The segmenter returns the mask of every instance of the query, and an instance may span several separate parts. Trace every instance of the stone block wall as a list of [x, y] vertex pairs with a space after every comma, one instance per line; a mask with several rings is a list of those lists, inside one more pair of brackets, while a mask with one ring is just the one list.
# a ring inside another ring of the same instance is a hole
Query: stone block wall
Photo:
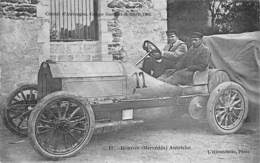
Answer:
[[54, 61], [101, 61], [101, 51], [99, 47], [100, 47], [100, 42], [96, 41], [92, 41], [88, 42], [86, 41], [83, 41], [79, 42], [51, 42], [50, 45], [50, 59]]
[[166, 41], [167, 21], [167, 0], [99, 0], [98, 18], [99, 30], [99, 40], [97, 41], [60, 42], [50, 42], [50, 59], [57, 61], [104, 61], [119, 60], [124, 59], [134, 63], [146, 53], [142, 49], [143, 41], [148, 40], [152, 41], [161, 48], [165, 45]]
[[[50, 42], [49, 36], [50, 36], [49, 28], [50, 24], [49, 18], [46, 14], [49, 10], [49, 1], [29, 0], [0, 0], [1, 12], [1, 31], [1, 62], [1, 97], [5, 97], [9, 94], [11, 90], [15, 89], [19, 83], [36, 82], [37, 71], [40, 63], [48, 58], [57, 61], [111, 61], [113, 55], [117, 55], [118, 50], [121, 52], [125, 50], [127, 56], [133, 57], [133, 60], [143, 54], [141, 46], [144, 39], [151, 39], [157, 42], [162, 42], [160, 34], [164, 33], [166, 25], [165, 17], [161, 17], [161, 11], [166, 10], [166, 2], [158, 0], [150, 1], [120, 1], [125, 3], [125, 6], [115, 6], [115, 1], [108, 0], [104, 1], [99, 0], [99, 30], [100, 36], [99, 41], [89, 42], [90, 41], [72, 42]], [[118, 10], [120, 14], [117, 21], [119, 25], [116, 31], [109, 29], [109, 22], [115, 21], [114, 14]], [[119, 44], [120, 49], [117, 48]]]
[[[37, 44], [37, 33], [41, 26], [41, 22], [36, 20], [27, 20], [1, 19], [0, 17], [0, 80], [0, 118], [6, 99], [14, 89], [16, 89], [20, 84], [31, 83], [37, 83], [37, 74], [39, 67], [39, 54], [43, 53], [44, 49], [42, 49], [41, 44]], [[0, 120], [0, 130], [2, 126], [2, 120]]]
[[5, 17], [13, 19], [21, 19], [33, 17], [36, 17], [36, 4], [40, 3], [39, 2], [38, 0], [1, 0], [0, 3], [0, 15], [1, 17]]
[[107, 0], [105, 5], [106, 5], [104, 12], [106, 16], [107, 30], [106, 32], [110, 34], [110, 40], [108, 40], [108, 54], [113, 56], [114, 59], [121, 59], [123, 56], [127, 60], [133, 63], [137, 61], [140, 57], [144, 55], [145, 53], [142, 48], [143, 41], [150, 40], [161, 48], [164, 46], [167, 40], [165, 32], [167, 31], [167, 1], [165, 0]]
[[48, 14], [50, 8], [49, 4], [49, 0], [0, 0], [0, 91], [0, 111], [2, 110], [3, 102], [10, 93], [22, 83], [37, 83], [37, 73], [41, 62], [47, 59], [51, 59], [57, 61], [108, 61], [122, 59], [122, 55], [127, 60], [134, 63], [146, 53], [142, 49], [142, 44], [144, 40], [150, 40], [160, 47], [166, 44], [167, 18], [167, 14], [166, 10], [167, 6], [166, 0], [98, 0], [99, 4], [98, 14], [99, 34], [98, 41], [59, 42], [50, 42], [50, 22]]
[[19, 83], [36, 83], [37, 73], [39, 65], [39, 54], [43, 53], [44, 48], [42, 50], [41, 45], [37, 41], [37, 36], [38, 32], [41, 28], [42, 22], [35, 20], [26, 20], [28, 21], [20, 20], [4, 19], [0, 19], [0, 50], [1, 58], [0, 62], [1, 72], [1, 84], [0, 91], [2, 96], [8, 95], [12, 89], [16, 88]]
[[[48, 44], [49, 40], [45, 38], [46, 34], [46, 29], [49, 30], [47, 20], [37, 13], [37, 8], [43, 6], [43, 3], [36, 0], [1, 0], [0, 3], [0, 115], [1, 113], [6, 99], [12, 91], [21, 85], [27, 83], [37, 83], [37, 73], [39, 68], [39, 64], [40, 60], [44, 55], [48, 54]], [[1, 129], [1, 122], [0, 127]]]

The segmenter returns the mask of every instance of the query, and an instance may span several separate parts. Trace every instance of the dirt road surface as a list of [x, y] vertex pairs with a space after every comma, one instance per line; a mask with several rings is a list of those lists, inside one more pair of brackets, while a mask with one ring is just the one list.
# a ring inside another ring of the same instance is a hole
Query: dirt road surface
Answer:
[[57, 161], [49, 161], [44, 158], [34, 151], [27, 138], [20, 138], [12, 134], [4, 128], [0, 130], [0, 163], [11, 162], [62, 162], [75, 163], [79, 162], [116, 163], [128, 163], [132, 162], [137, 163], [151, 163], [155, 162], [180, 163], [191, 163], [216, 162], [220, 163], [224, 162], [245, 163], [258, 163], [260, 159], [260, 136], [259, 125], [256, 123], [245, 123], [243, 127], [238, 133], [230, 135], [216, 135], [211, 131], [206, 122], [199, 122], [190, 118], [188, 114], [184, 113], [171, 113], [166, 111], [163, 115], [155, 114], [151, 115], [146, 112], [140, 113], [140, 115], [146, 114], [145, 122], [141, 124], [126, 127], [116, 131], [103, 134], [95, 134], [86, 148], [80, 153], [73, 157]]

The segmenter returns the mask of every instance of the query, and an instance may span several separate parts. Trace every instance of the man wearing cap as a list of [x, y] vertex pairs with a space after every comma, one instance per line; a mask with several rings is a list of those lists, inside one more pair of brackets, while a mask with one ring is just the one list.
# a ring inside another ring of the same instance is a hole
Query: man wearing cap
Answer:
[[146, 58], [143, 63], [143, 68], [142, 66], [143, 71], [151, 75], [156, 78], [160, 76], [164, 73], [166, 69], [169, 69], [174, 68], [175, 65], [178, 61], [181, 58], [186, 54], [187, 50], [187, 46], [183, 41], [179, 40], [178, 35], [177, 37], [176, 31], [167, 31], [168, 40], [168, 44], [164, 47], [163, 51], [163, 55], [159, 54], [159, 52], [156, 53], [152, 55], [153, 57]]
[[187, 51], [187, 45], [182, 41], [178, 38], [177, 33], [176, 31], [167, 31], [168, 40], [168, 44], [164, 47], [163, 52], [163, 56], [174, 63], [177, 63], [179, 59], [183, 56], [184, 56]]
[[177, 71], [175, 72], [170, 76], [162, 80], [168, 83], [176, 85], [177, 84], [192, 84], [193, 80], [193, 75], [195, 71], [203, 71], [207, 68], [209, 63], [210, 53], [209, 49], [202, 42], [203, 36], [202, 34], [198, 32], [194, 32], [191, 37], [192, 45], [188, 51], [184, 58], [183, 58], [177, 63], [175, 67]]

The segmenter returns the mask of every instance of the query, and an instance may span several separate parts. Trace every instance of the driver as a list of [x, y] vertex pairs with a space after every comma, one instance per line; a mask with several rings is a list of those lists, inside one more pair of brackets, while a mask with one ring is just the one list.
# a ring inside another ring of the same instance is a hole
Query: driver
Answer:
[[143, 64], [142, 70], [147, 73], [156, 78], [160, 76], [164, 73], [166, 69], [170, 69], [174, 68], [176, 63], [178, 63], [179, 59], [182, 58], [187, 51], [187, 46], [183, 41], [179, 40], [178, 36], [176, 31], [167, 31], [168, 43], [164, 48], [163, 51], [163, 55], [161, 55], [161, 52], [156, 50], [152, 51], [151, 57], [145, 58]]
[[194, 32], [191, 37], [192, 45], [191, 47], [187, 53], [188, 54], [177, 63], [175, 68], [178, 70], [172, 74], [168, 77], [164, 79], [159, 79], [161, 80], [168, 83], [176, 85], [177, 84], [182, 84], [187, 85], [192, 84], [193, 79], [193, 75], [195, 71], [205, 71], [209, 64], [210, 54], [210, 52], [208, 48], [202, 43], [203, 39], [203, 34], [202, 34], [198, 32]]

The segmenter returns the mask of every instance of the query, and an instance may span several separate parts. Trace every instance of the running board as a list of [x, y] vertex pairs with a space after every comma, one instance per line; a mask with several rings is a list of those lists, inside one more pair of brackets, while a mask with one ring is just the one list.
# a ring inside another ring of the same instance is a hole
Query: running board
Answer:
[[95, 128], [95, 129], [107, 127], [118, 126], [124, 126], [134, 124], [139, 124], [145, 122], [142, 120], [126, 120], [124, 121], [115, 121], [109, 122], [99, 123], [101, 122], [96, 123]]

